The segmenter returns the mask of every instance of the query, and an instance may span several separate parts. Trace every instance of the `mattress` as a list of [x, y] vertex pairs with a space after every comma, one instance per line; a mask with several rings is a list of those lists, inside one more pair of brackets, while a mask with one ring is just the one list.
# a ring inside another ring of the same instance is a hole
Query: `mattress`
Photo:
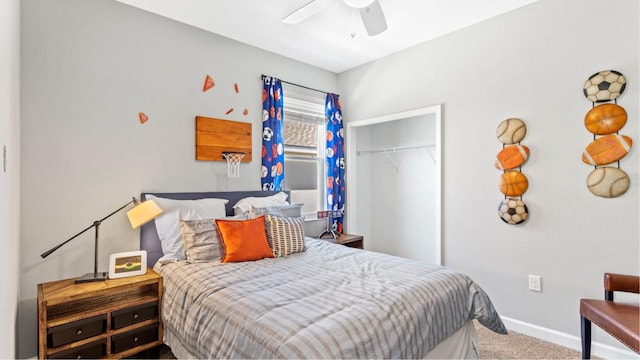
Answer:
[[498, 333], [506, 333], [506, 329], [487, 294], [467, 276], [447, 268], [384, 254], [350, 248], [306, 237], [306, 251], [285, 257], [237, 263], [190, 263], [186, 261], [154, 266], [155, 270], [163, 275], [164, 287], [162, 314], [168, 345], [183, 357], [208, 358], [425, 358], [442, 342], [457, 333], [469, 331], [470, 320], [477, 319], [481, 324]]
[[[474, 323], [471, 319], [465, 323], [460, 329], [437, 345], [425, 355], [424, 359], [478, 359], [480, 354], [478, 343], [478, 338]], [[164, 343], [171, 347], [172, 352], [177, 359], [187, 360], [188, 359], [200, 359], [189, 352], [181, 345], [181, 337], [170, 331], [164, 331]]]

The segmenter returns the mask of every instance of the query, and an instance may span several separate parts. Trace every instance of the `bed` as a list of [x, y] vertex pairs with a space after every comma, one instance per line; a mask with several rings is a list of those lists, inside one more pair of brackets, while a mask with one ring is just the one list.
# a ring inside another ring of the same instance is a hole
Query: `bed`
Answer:
[[[345, 247], [323, 240], [304, 238], [304, 250], [286, 255], [252, 261], [223, 262], [215, 261], [166, 260], [156, 226], [157, 219], [141, 227], [140, 247], [147, 252], [148, 264], [163, 276], [164, 288], [162, 308], [165, 342], [179, 358], [478, 358], [478, 351], [474, 320], [497, 333], [506, 334], [506, 330], [489, 297], [475, 282], [465, 275], [447, 268], [374, 252]], [[151, 197], [176, 200], [227, 199], [223, 216], [232, 217], [238, 211], [233, 207], [242, 199], [275, 196], [273, 191], [242, 191], [238, 192], [177, 193], [142, 193], [143, 199]]]

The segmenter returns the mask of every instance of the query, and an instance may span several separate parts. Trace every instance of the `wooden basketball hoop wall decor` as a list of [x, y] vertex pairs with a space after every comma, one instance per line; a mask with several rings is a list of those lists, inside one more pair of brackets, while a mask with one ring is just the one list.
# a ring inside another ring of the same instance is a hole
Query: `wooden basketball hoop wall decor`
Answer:
[[[620, 196], [628, 190], [630, 183], [629, 177], [620, 167], [620, 160], [630, 152], [632, 144], [632, 138], [619, 133], [627, 121], [627, 114], [625, 109], [617, 104], [617, 99], [624, 91], [626, 87], [626, 80], [623, 74], [614, 70], [604, 70], [590, 76], [583, 85], [583, 92], [586, 98], [592, 102], [592, 107], [585, 116], [584, 123], [588, 131], [593, 134], [593, 141], [587, 145], [582, 155], [582, 162], [595, 168], [587, 177], [586, 184], [590, 192], [594, 195], [605, 198], [611, 198]], [[616, 162], [617, 166], [610, 166]]]
[[528, 159], [530, 151], [528, 147], [520, 144], [521, 140], [525, 137], [527, 130], [525, 123], [521, 119], [515, 118], [510, 118], [501, 122], [498, 126], [496, 131], [496, 135], [499, 141], [503, 143], [503, 148], [497, 155], [495, 162], [495, 167], [503, 172], [499, 182], [499, 188], [505, 197], [498, 207], [498, 214], [501, 220], [510, 225], [515, 225], [523, 223], [528, 217], [528, 206], [522, 201], [522, 196], [528, 188], [528, 179], [521, 171], [522, 164]]
[[235, 153], [245, 153], [240, 162], [251, 162], [252, 158], [252, 124], [250, 123], [196, 116], [196, 160], [209, 161], [227, 161], [222, 152]]

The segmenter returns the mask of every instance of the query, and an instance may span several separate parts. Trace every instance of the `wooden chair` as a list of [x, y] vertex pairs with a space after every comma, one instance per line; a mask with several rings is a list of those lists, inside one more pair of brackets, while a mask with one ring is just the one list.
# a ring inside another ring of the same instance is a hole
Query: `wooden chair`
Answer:
[[595, 324], [620, 341], [638, 354], [640, 354], [640, 307], [636, 304], [614, 302], [614, 291], [634, 293], [640, 293], [640, 277], [635, 276], [606, 273], [604, 275], [604, 300], [586, 299], [580, 299], [580, 306], [582, 350], [582, 359], [590, 359], [591, 345], [591, 323]]

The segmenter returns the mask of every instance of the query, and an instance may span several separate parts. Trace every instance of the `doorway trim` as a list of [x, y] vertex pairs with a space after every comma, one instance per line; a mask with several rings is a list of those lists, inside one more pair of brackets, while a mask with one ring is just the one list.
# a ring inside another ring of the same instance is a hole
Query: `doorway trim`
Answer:
[[[435, 206], [436, 210], [435, 215], [435, 243], [436, 265], [442, 265], [442, 180], [442, 104], [435, 105], [371, 118], [349, 122], [346, 123], [346, 133], [347, 155], [346, 159], [347, 179], [348, 183], [353, 184], [357, 183], [357, 147], [356, 140], [357, 130], [359, 127], [401, 120], [426, 115], [433, 115], [435, 118], [435, 153], [434, 157], [435, 163]], [[355, 191], [349, 191], [349, 186], [347, 185], [346, 197], [347, 213], [345, 227], [348, 230], [356, 227], [356, 216], [353, 214], [354, 208], [349, 205], [357, 203], [357, 196]]]

